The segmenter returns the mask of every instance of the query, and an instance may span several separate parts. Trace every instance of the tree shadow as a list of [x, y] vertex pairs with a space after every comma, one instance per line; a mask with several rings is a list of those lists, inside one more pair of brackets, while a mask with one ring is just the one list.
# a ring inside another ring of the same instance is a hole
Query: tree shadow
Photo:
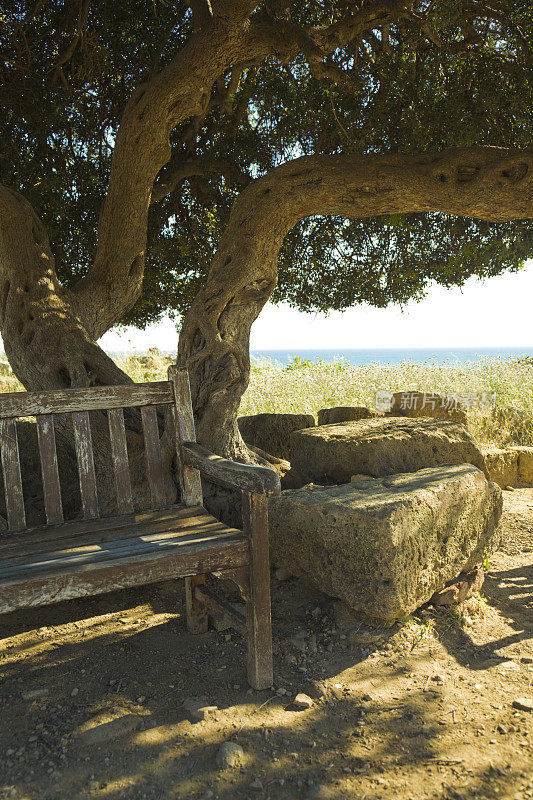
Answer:
[[489, 660], [492, 664], [508, 661], [509, 657], [498, 652], [511, 645], [530, 640], [533, 636], [533, 565], [524, 565], [516, 568], [494, 572], [486, 578], [482, 592], [490, 604], [504, 616], [506, 624], [515, 629], [516, 633], [493, 639], [490, 643], [476, 644], [469, 633], [458, 626], [444, 627], [439, 638], [459, 663], [472, 669], [485, 669]]
[[[311, 798], [392, 797], [473, 798], [517, 791], [524, 778], [518, 761], [512, 765], [508, 751], [491, 746], [491, 753], [478, 753], [472, 743], [464, 750], [465, 723], [458, 705], [456, 718], [446, 712], [447, 691], [427, 682], [425, 656], [415, 650], [375, 674], [369, 662], [376, 653], [387, 662], [386, 644], [398, 628], [379, 632], [380, 642], [352, 643], [343, 637], [333, 602], [290, 581], [273, 589], [276, 685], [309, 692], [321, 682], [326, 686], [309, 711], [295, 711], [286, 697], [273, 692], [249, 692], [244, 678], [245, 641], [229, 631], [211, 631], [202, 637], [189, 636], [183, 623], [183, 582], [167, 583], [34, 610], [30, 620], [17, 611], [0, 621], [4, 644], [13, 642], [0, 665], [3, 726], [0, 730], [0, 796], [23, 800], [183, 798], [211, 797], [221, 800], [257, 798]], [[78, 734], [91, 719], [120, 712], [136, 719], [135, 729], [90, 746]], [[244, 748], [243, 766], [221, 770], [215, 759], [221, 744], [230, 739]], [[196, 723], [189, 718], [181, 702], [191, 696], [203, 697], [218, 708], [213, 717]], [[299, 628], [305, 628], [311, 651], [302, 652], [290, 642]], [[37, 635], [45, 627], [58, 645], [48, 649], [49, 638]], [[20, 693], [42, 688], [46, 693], [24, 699]], [[372, 637], [370, 630], [362, 626], [355, 636]], [[417, 672], [407, 686], [406, 668]]]

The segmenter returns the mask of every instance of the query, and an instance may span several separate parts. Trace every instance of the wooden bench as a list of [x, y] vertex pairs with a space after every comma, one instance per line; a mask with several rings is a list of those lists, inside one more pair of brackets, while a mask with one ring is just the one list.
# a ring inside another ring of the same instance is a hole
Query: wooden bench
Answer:
[[[188, 629], [195, 634], [207, 631], [208, 611], [246, 634], [249, 682], [256, 690], [272, 686], [272, 662], [267, 509], [267, 496], [280, 493], [278, 476], [270, 469], [239, 464], [218, 457], [196, 443], [187, 370], [171, 366], [168, 381], [120, 386], [0, 395], [0, 440], [8, 529], [0, 533], [0, 613], [181, 577], [186, 578], [186, 608]], [[47, 525], [27, 528], [17, 437], [16, 418], [36, 417]], [[53, 418], [59, 414], [71, 414], [78, 468], [83, 519], [64, 522]], [[151, 498], [151, 510], [134, 514], [123, 409], [140, 407], [145, 446], [147, 476]], [[100, 517], [89, 412], [109, 425], [110, 452], [115, 480], [117, 515]], [[200, 473], [208, 480], [242, 492], [243, 519], [242, 532], [220, 523], [204, 509]], [[167, 407], [175, 435], [182, 504], [165, 507], [164, 477], [156, 407]], [[246, 615], [240, 614], [213, 593], [204, 580], [209, 573], [235, 581], [246, 604]]]

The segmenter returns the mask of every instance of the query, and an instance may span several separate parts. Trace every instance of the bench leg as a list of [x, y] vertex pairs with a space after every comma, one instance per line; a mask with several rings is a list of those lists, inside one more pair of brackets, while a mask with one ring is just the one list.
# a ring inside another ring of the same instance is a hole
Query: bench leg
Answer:
[[250, 598], [246, 605], [247, 649], [247, 664], [248, 680], [253, 689], [269, 689], [273, 683], [272, 640], [270, 596], [270, 580], [267, 501], [267, 497], [253, 493], [243, 493], [242, 499], [243, 509], [243, 529], [250, 538]]
[[186, 606], [186, 615], [188, 631], [193, 634], [199, 634], [207, 632], [208, 628], [208, 621], [207, 608], [193, 596], [195, 586], [203, 585], [206, 579], [206, 575], [198, 575], [185, 578]]

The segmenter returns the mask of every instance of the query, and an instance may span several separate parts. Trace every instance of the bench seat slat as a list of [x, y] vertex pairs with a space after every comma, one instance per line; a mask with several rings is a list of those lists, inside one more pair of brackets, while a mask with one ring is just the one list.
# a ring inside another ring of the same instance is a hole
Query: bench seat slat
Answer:
[[131, 547], [119, 549], [104, 560], [96, 560], [94, 553], [80, 555], [75, 561], [58, 559], [55, 566], [49, 562], [31, 569], [31, 564], [19, 565], [18, 572], [14, 570], [0, 578], [0, 614], [20, 608], [34, 607], [63, 600], [92, 595], [132, 586], [143, 585], [171, 578], [185, 577], [220, 570], [239, 568], [249, 563], [249, 542], [242, 533], [222, 526], [225, 531], [215, 534], [181, 538], [170, 536], [168, 546], [148, 543], [135, 539], [131, 540]]
[[241, 531], [227, 531], [221, 524], [217, 526], [207, 526], [201, 530], [190, 533], [128, 538], [119, 542], [108, 542], [100, 547], [96, 545], [63, 551], [57, 551], [46, 554], [40, 554], [36, 560], [21, 559], [15, 562], [0, 567], [0, 590], [3, 581], [14, 577], [36, 573], [44, 573], [61, 569], [77, 568], [82, 565], [108, 561], [117, 561], [135, 556], [150, 555], [172, 549], [190, 547], [200, 549], [210, 543], [216, 542], [222, 545], [232, 542], [246, 540]]
[[93, 552], [97, 553], [131, 546], [131, 541], [162, 541], [167, 537], [193, 537], [206, 534], [232, 532], [225, 525], [207, 518], [193, 518], [191, 525], [182, 524], [174, 528], [168, 525], [168, 519], [159, 524], [153, 523], [142, 528], [124, 528], [117, 532], [113, 532], [111, 536], [94, 534], [48, 542], [47, 546], [21, 547], [18, 551], [14, 551], [9, 558], [0, 561], [0, 576], [3, 570], [20, 563], [34, 563], [47, 561], [61, 556], [78, 555], [87, 552]]
[[115, 408], [125, 408], [155, 404], [160, 405], [171, 404], [173, 400], [172, 385], [167, 381], [113, 386], [92, 387], [81, 389], [70, 389], [39, 392], [17, 392], [0, 395], [0, 419], [4, 418], [34, 416], [44, 414], [67, 413]]
[[94, 541], [106, 538], [119, 537], [127, 529], [144, 525], [171, 526], [175, 528], [195, 523], [198, 517], [208, 516], [208, 512], [202, 507], [188, 507], [178, 505], [157, 511], [140, 512], [130, 515], [107, 517], [96, 520], [80, 521], [70, 521], [56, 527], [36, 527], [25, 532], [23, 540], [9, 532], [0, 532], [0, 563], [22, 547], [27, 548], [50, 548], [49, 542], [56, 542], [58, 549], [61, 541], [73, 539], [77, 543], [80, 535], [94, 537]]
[[7, 515], [9, 528], [14, 531], [24, 530], [26, 526], [23, 491], [19, 455], [16, 423], [15, 419], [1, 419], [0, 424], [0, 441]]

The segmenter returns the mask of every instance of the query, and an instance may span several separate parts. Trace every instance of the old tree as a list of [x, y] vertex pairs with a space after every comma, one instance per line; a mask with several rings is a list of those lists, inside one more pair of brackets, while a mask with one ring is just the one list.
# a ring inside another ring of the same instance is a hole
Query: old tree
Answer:
[[199, 441], [215, 451], [245, 460], [249, 457], [235, 424], [240, 398], [248, 383], [250, 327], [271, 295], [304, 308], [342, 308], [363, 301], [379, 305], [419, 296], [430, 278], [445, 285], [460, 284], [471, 274], [488, 275], [519, 267], [532, 250], [530, 219], [533, 215], [533, 151], [527, 149], [532, 130], [532, 14], [527, 0], [312, 0], [308, 2], [221, 0], [167, 3], [162, 0], [43, 2], [5, 2], [1, 13], [3, 105], [0, 162], [0, 327], [6, 352], [15, 374], [29, 390], [128, 382], [128, 378], [98, 346], [97, 339], [119, 321], [144, 324], [166, 311], [183, 314], [177, 359], [189, 366]]

